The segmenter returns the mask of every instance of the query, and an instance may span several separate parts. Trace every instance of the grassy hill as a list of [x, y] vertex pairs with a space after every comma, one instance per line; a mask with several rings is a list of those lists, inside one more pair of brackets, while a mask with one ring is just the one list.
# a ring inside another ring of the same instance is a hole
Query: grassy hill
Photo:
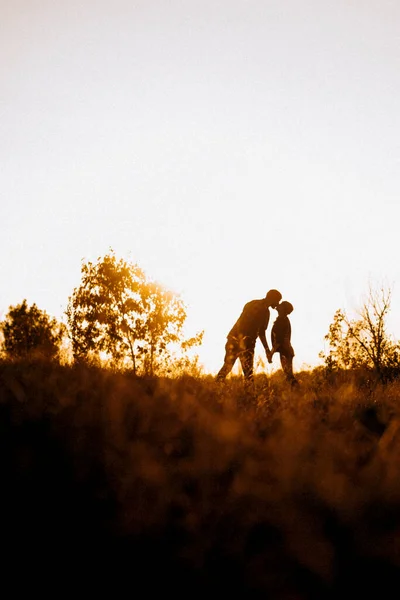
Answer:
[[278, 375], [257, 377], [254, 395], [247, 394], [239, 377], [218, 385], [210, 377], [167, 379], [138, 377], [97, 368], [35, 363], [1, 363], [0, 368], [0, 468], [1, 480], [0, 521], [5, 557], [2, 562], [4, 578], [9, 578], [16, 592], [21, 585], [43, 593], [118, 591], [126, 590], [141, 597], [161, 592], [181, 597], [209, 594], [242, 594], [249, 598], [291, 599], [361, 597], [370, 592], [385, 598], [400, 581], [400, 382], [380, 386], [347, 374], [330, 381], [319, 371], [300, 373], [300, 389], [290, 390]]

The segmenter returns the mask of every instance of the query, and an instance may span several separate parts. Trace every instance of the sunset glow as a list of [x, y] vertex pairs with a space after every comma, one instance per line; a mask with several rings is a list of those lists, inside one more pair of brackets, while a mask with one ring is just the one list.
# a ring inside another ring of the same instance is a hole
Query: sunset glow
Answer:
[[400, 5], [389, 0], [349, 3], [288, 2], [229, 0], [173, 1], [57, 2], [21, 0], [0, 4], [2, 31], [0, 38], [1, 131], [0, 316], [24, 298], [60, 319], [75, 285], [79, 285], [81, 260], [94, 260], [113, 248], [116, 254], [137, 263], [148, 275], [181, 295], [188, 306], [188, 333], [206, 330], [199, 354], [206, 371], [216, 372], [222, 364], [226, 336], [246, 301], [262, 297], [273, 287], [295, 306], [291, 318], [296, 370], [316, 364], [330, 323], [337, 308], [356, 309], [371, 282], [385, 282], [393, 289], [390, 333], [400, 338], [400, 263], [398, 259], [398, 235], [400, 216], [400, 123], [398, 105], [400, 90], [400, 39], [398, 33]]

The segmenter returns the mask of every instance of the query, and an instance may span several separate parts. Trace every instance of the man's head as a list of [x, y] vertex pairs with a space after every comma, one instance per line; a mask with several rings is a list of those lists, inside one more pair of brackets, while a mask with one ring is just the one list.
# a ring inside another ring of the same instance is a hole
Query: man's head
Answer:
[[278, 314], [281, 316], [286, 316], [293, 312], [294, 307], [291, 303], [287, 301], [282, 301], [277, 307]]
[[267, 303], [269, 307], [276, 308], [282, 298], [282, 295], [278, 290], [272, 289], [267, 292], [266, 297]]

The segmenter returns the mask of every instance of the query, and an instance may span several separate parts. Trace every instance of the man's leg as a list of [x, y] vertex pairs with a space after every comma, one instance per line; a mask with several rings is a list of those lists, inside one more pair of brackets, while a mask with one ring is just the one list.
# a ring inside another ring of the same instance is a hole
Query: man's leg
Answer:
[[216, 376], [216, 380], [221, 381], [225, 379], [232, 369], [238, 357], [239, 353], [239, 346], [237, 340], [232, 338], [228, 338], [225, 347], [225, 354], [224, 363], [222, 367]]
[[245, 342], [242, 350], [239, 356], [245, 380], [248, 382], [253, 382], [253, 371], [254, 357], [255, 345], [252, 343], [247, 343]]

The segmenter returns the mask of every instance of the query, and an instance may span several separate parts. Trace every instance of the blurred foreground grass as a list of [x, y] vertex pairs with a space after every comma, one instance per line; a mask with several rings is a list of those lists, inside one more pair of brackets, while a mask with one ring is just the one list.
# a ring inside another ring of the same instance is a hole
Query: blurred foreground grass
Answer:
[[1, 487], [0, 512], [3, 553], [2, 569], [16, 591], [21, 585], [57, 596], [68, 589], [89, 593], [113, 591], [113, 596], [128, 593], [144, 598], [160, 592], [181, 597], [209, 594], [242, 594], [249, 598], [291, 599], [360, 597], [373, 593], [384, 599], [400, 581], [400, 382], [381, 386], [363, 385], [348, 378], [327, 382], [319, 372], [301, 373], [299, 390], [290, 390], [278, 376], [258, 376], [254, 395], [246, 394], [242, 380], [234, 378], [218, 386], [211, 377], [168, 379], [145, 379], [95, 368], [62, 366], [43, 363], [4, 363], [0, 364], [0, 461]]

